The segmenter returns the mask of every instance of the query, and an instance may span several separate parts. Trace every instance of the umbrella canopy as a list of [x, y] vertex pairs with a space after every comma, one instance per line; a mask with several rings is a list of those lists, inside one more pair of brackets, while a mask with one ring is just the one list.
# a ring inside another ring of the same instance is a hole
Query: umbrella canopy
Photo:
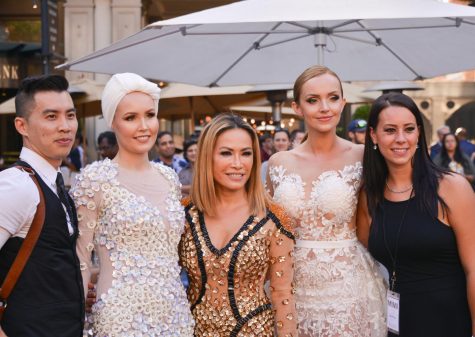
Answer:
[[475, 8], [429, 0], [247, 0], [155, 23], [132, 36], [94, 53], [60, 67], [64, 69], [112, 74], [118, 72], [131, 71], [148, 78], [207, 86], [222, 86], [252, 84], [292, 83], [306, 67], [316, 64], [324, 64], [337, 72], [344, 81], [392, 80], [408, 80], [421, 79], [475, 68]]
[[375, 85], [371, 86], [364, 90], [366, 92], [382, 91], [384, 93], [395, 91], [401, 92], [404, 90], [414, 91], [419, 90], [424, 90], [424, 87], [416, 83], [407, 81], [391, 81], [389, 82], [381, 82]]
[[15, 112], [15, 98], [13, 97], [9, 99], [0, 104], [0, 114], [14, 114]]

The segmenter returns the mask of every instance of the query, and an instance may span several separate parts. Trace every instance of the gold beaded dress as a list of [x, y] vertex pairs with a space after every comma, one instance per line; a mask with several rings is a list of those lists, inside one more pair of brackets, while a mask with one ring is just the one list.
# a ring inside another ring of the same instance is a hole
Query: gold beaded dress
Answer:
[[[271, 337], [275, 335], [285, 337], [296, 336], [297, 321], [293, 296], [293, 254], [294, 239], [289, 219], [279, 207], [269, 207], [264, 218], [260, 219], [251, 215], [226, 246], [220, 249], [215, 247], [209, 237], [203, 215], [191, 202], [185, 200], [186, 227], [180, 243], [180, 260], [189, 277], [188, 297], [196, 323], [195, 337]], [[265, 279], [270, 279], [270, 301], [264, 290]]]
[[177, 175], [169, 168], [157, 163], [151, 163], [154, 169], [138, 175], [136, 171], [130, 171], [107, 159], [87, 166], [80, 174], [71, 192], [77, 208], [80, 234], [77, 243], [77, 249], [84, 281], [85, 288], [91, 276], [91, 253], [93, 249], [99, 258], [100, 270], [97, 285], [97, 300], [92, 309], [89, 319], [95, 337], [189, 337], [193, 336], [193, 321], [185, 290], [181, 283], [178, 261], [178, 244], [184, 228], [184, 213], [180, 200], [181, 194]]

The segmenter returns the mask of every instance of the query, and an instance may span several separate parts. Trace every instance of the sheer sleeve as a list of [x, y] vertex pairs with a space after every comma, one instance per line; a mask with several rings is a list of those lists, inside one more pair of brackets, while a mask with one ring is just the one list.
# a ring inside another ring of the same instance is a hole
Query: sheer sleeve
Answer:
[[272, 213], [271, 218], [277, 227], [271, 238], [270, 249], [270, 267], [269, 271], [271, 298], [274, 311], [278, 337], [293, 337], [297, 336], [297, 323], [296, 310], [294, 296], [294, 283], [293, 285], [294, 269], [293, 253], [294, 245], [294, 236], [291, 229], [290, 217], [283, 215], [283, 211], [277, 216]]
[[97, 225], [100, 203], [103, 189], [106, 188], [106, 184], [100, 182], [92, 175], [96, 162], [83, 170], [77, 177], [76, 182], [72, 188], [70, 193], [75, 203], [77, 210], [79, 235], [77, 240], [76, 249], [80, 263], [80, 267], [82, 275], [85, 294], [87, 296], [87, 288], [91, 278], [91, 272], [92, 262], [91, 258], [94, 247], [94, 235]]
[[[188, 223], [185, 220], [183, 231], [181, 235], [181, 238], [178, 246], [179, 262], [179, 266], [183, 268], [184, 266], [183, 256], [182, 251], [182, 246], [186, 237], [186, 236], [190, 230]], [[181, 205], [185, 208], [185, 212], [188, 207], [190, 207], [191, 202], [191, 198], [188, 196], [181, 199]]]
[[270, 173], [271, 165], [267, 164], [265, 170], [265, 176], [264, 185], [267, 192], [272, 198], [274, 194], [274, 187], [271, 175]]

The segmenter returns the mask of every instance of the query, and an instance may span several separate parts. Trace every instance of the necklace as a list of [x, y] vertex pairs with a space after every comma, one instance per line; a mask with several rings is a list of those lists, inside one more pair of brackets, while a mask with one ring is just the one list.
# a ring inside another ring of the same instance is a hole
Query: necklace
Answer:
[[413, 185], [412, 183], [409, 187], [408, 187], [402, 190], [395, 190], [389, 187], [388, 183], [387, 182], [386, 180], [386, 186], [387, 188], [390, 192], [400, 194], [405, 193], [412, 189]]

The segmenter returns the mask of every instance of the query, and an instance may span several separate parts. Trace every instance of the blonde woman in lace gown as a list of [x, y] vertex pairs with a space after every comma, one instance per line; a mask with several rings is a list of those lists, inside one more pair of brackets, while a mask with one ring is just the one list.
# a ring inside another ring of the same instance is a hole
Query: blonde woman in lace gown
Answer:
[[[190, 278], [188, 296], [196, 322], [195, 337], [271, 337], [297, 337], [295, 306], [292, 283], [293, 277], [293, 263], [292, 252], [294, 245], [294, 238], [289, 219], [280, 207], [273, 205], [266, 196], [260, 177], [260, 158], [258, 138], [251, 126], [235, 115], [223, 114], [214, 118], [203, 131], [200, 140], [195, 174], [192, 185], [191, 198], [185, 201], [186, 228], [180, 244], [180, 259]], [[264, 291], [264, 282], [270, 278], [270, 300]]]
[[84, 285], [89, 284], [91, 273], [91, 253], [94, 249], [99, 259], [100, 270], [97, 285], [97, 301], [92, 308], [91, 323], [94, 336], [101, 337], [189, 337], [193, 336], [193, 321], [184, 288], [180, 282], [177, 247], [184, 225], [184, 213], [180, 201], [181, 193], [177, 175], [170, 169], [160, 164], [149, 162], [148, 151], [153, 147], [158, 131], [157, 115], [159, 90], [156, 84], [147, 81], [135, 74], [118, 74], [113, 76], [104, 89], [102, 105], [104, 117], [116, 134], [120, 151], [113, 160], [106, 159], [87, 166], [80, 174], [71, 192], [77, 206], [80, 234], [77, 244], [78, 255], [80, 259]]
[[282, 205], [296, 220], [295, 276], [297, 313], [299, 321], [299, 337], [318, 337], [361, 337], [386, 336], [385, 313], [385, 285], [374, 260], [356, 238], [356, 207], [361, 183], [363, 146], [353, 144], [336, 136], [336, 129], [345, 102], [340, 81], [336, 74], [324, 67], [315, 66], [306, 70], [295, 82], [293, 109], [305, 119], [309, 137], [298, 147], [290, 151], [275, 154], [270, 160], [267, 180], [267, 184], [275, 201]]

